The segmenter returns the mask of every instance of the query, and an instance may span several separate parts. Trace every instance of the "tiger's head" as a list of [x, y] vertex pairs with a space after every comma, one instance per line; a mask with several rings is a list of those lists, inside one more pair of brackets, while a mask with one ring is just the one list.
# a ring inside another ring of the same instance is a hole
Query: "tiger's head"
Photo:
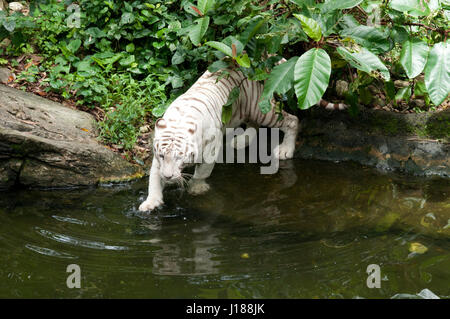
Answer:
[[165, 181], [170, 183], [175, 182], [181, 183], [184, 179], [182, 171], [186, 166], [194, 163], [197, 153], [195, 146], [194, 134], [197, 128], [194, 122], [182, 125], [169, 125], [167, 120], [160, 118], [155, 122], [155, 135], [153, 147], [154, 147], [154, 156], [159, 165], [160, 178]]

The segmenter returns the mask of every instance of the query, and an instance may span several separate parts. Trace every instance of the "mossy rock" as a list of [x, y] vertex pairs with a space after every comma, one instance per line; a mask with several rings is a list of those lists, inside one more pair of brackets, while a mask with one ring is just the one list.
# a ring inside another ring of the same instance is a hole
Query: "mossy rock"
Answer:
[[299, 146], [296, 152], [296, 157], [338, 161], [351, 160], [366, 165], [375, 166], [387, 170], [397, 170], [417, 175], [437, 175], [450, 177], [450, 109], [439, 112], [431, 112], [416, 114], [411, 113], [405, 114], [376, 110], [363, 109], [353, 117], [348, 112], [328, 111], [320, 108], [313, 108], [302, 113], [300, 117], [302, 121], [302, 130], [299, 137]]
[[138, 166], [130, 163], [98, 142], [98, 136], [93, 117], [87, 113], [71, 109], [57, 103], [42, 98], [32, 94], [4, 86], [0, 86], [0, 188], [4, 189], [17, 185], [22, 185], [32, 187], [52, 188], [94, 185], [103, 180], [117, 180], [124, 181], [142, 177], [142, 169]]

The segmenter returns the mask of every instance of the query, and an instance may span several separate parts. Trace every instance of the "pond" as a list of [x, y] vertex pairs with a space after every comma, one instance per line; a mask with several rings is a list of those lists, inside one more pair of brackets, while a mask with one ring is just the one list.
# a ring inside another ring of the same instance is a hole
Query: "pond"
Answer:
[[[165, 189], [165, 206], [150, 214], [142, 214], [136, 209], [146, 196], [147, 179], [135, 183], [86, 189], [54, 190], [18, 190], [0, 194], [0, 297], [91, 298], [386, 298], [413, 295], [426, 288], [441, 298], [450, 298], [450, 180], [435, 178], [417, 178], [382, 172], [355, 164], [299, 160], [285, 161], [276, 175], [260, 175], [258, 164], [218, 164], [209, 180], [212, 189], [204, 196], [194, 197], [175, 187]], [[81, 268], [81, 288], [68, 289], [66, 267], [75, 263]], [[367, 267], [371, 264], [380, 265], [380, 288], [368, 288], [367, 283]]]

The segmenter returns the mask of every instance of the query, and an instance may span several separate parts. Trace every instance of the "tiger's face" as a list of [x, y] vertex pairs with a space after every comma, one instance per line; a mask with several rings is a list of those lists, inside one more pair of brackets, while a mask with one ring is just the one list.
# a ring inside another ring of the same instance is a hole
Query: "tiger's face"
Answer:
[[167, 182], [181, 182], [184, 180], [182, 171], [187, 166], [194, 163], [195, 155], [192, 139], [188, 136], [191, 132], [187, 134], [180, 129], [169, 127], [164, 119], [158, 119], [155, 126], [154, 153], [155, 158], [158, 162], [159, 166], [160, 177]]

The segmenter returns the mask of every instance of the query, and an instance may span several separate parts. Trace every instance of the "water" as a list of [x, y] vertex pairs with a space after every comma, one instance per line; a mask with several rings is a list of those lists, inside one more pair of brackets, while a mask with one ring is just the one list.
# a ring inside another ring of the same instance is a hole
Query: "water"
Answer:
[[[210, 180], [211, 190], [206, 196], [193, 197], [178, 188], [169, 188], [165, 193], [166, 206], [149, 215], [138, 212], [137, 207], [146, 196], [147, 180], [126, 185], [85, 189], [42, 191], [18, 191], [0, 194], [0, 297], [75, 298], [388, 298], [398, 294], [416, 294], [426, 287], [441, 298], [450, 297], [450, 180], [415, 178], [383, 173], [354, 164], [340, 164], [298, 160], [285, 162], [277, 175], [259, 175], [259, 165], [217, 165]], [[81, 268], [81, 289], [69, 289], [66, 285], [68, 264], [78, 264]], [[381, 288], [368, 289], [366, 268], [370, 264], [379, 264], [381, 271]], [[411, 243], [420, 243], [428, 249], [424, 254], [410, 252]]]

